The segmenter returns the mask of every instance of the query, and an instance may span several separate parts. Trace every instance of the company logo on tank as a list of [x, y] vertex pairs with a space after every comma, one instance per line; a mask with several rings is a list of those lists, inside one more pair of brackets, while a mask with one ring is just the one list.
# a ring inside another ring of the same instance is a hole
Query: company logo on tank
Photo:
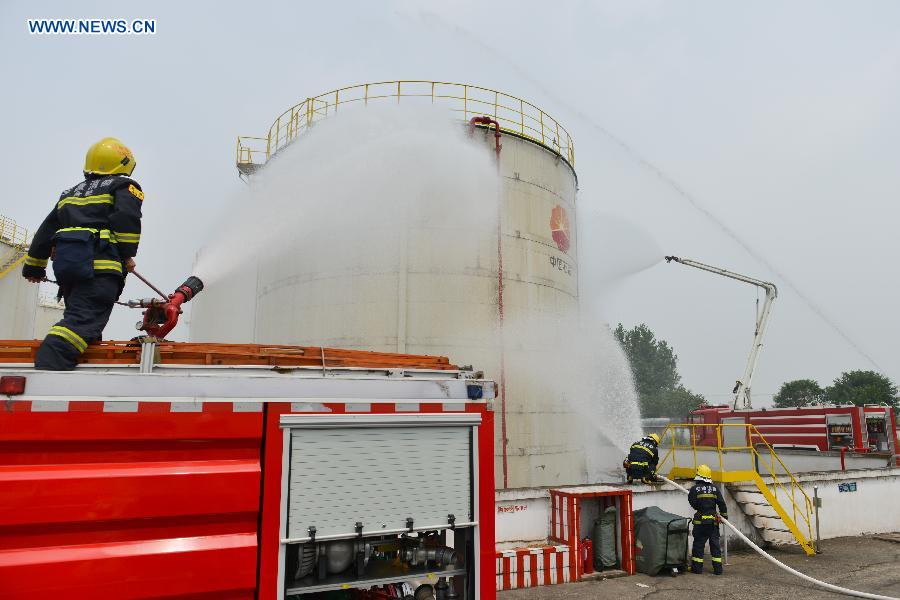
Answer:
[[556, 205], [551, 212], [550, 224], [551, 234], [560, 251], [567, 252], [570, 247], [570, 224], [566, 212], [562, 206]]
[[[551, 235], [559, 250], [565, 253], [570, 249], [570, 223], [565, 209], [561, 205], [556, 205], [551, 212], [550, 225]], [[564, 272], [571, 277], [573, 269], [571, 265], [561, 257], [549, 256], [550, 266], [555, 269]]]

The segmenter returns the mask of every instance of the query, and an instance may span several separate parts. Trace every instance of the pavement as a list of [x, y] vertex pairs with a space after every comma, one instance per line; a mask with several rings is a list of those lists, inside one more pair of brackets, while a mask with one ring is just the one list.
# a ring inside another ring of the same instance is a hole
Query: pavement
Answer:
[[[776, 600], [835, 599], [848, 597], [826, 591], [780, 569], [751, 550], [730, 551], [724, 576], [713, 576], [708, 554], [703, 575], [684, 574], [677, 577], [666, 575], [652, 577], [641, 574], [628, 577], [508, 591], [499, 593], [498, 600], [531, 600], [554, 599], [575, 600], [605, 598], [620, 600], [679, 600], [732, 600], [745, 599]], [[893, 541], [888, 537], [861, 536], [824, 540], [821, 544], [821, 554], [809, 558], [797, 547], [783, 547], [770, 549], [772, 555], [789, 566], [816, 579], [855, 590], [900, 598], [900, 535]]]

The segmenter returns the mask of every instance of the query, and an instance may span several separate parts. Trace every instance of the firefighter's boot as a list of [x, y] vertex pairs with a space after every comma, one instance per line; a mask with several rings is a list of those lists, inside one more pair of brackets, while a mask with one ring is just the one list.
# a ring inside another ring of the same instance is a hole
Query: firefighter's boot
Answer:
[[691, 561], [690, 572], [694, 574], [702, 574], [703, 572], [704, 560], [702, 556], [700, 557], [691, 556]]

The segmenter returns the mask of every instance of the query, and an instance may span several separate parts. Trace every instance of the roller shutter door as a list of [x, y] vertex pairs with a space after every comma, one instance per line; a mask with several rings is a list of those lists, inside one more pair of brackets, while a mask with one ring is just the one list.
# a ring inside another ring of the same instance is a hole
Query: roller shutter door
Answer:
[[472, 521], [472, 428], [468, 426], [443, 425], [424, 427], [349, 427], [316, 429], [292, 428], [290, 435], [288, 521], [288, 538], [307, 538], [309, 526], [316, 527], [316, 537], [355, 535], [355, 524], [362, 521], [365, 534], [404, 529], [408, 518], [413, 518], [415, 528], [446, 526], [448, 514], [454, 514], [458, 523]]

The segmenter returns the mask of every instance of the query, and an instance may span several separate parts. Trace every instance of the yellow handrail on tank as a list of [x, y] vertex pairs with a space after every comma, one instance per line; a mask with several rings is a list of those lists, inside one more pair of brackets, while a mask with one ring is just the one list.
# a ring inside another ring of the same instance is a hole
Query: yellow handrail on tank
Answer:
[[450, 110], [466, 121], [475, 116], [489, 115], [499, 122], [501, 131], [519, 136], [541, 144], [556, 153], [574, 167], [575, 159], [573, 141], [567, 130], [552, 117], [533, 104], [512, 95], [482, 87], [464, 84], [418, 80], [367, 83], [346, 87], [306, 99], [287, 110], [276, 119], [265, 137], [238, 136], [235, 162], [242, 173], [249, 173], [261, 166], [315, 123], [351, 105], [367, 106], [370, 101], [391, 100], [408, 103], [417, 101], [448, 106]]
[[0, 214], [0, 241], [11, 246], [25, 246], [28, 242], [28, 233], [27, 229], [17, 225], [15, 221]]
[[18, 226], [16, 222], [6, 217], [0, 215], [0, 243], [4, 246], [8, 246], [9, 250], [3, 252], [0, 256], [0, 280], [11, 272], [23, 262], [27, 251], [29, 237], [27, 229]]
[[[814, 555], [814, 549], [811, 543], [813, 527], [813, 503], [796, 478], [753, 424], [669, 424], [662, 433], [660, 447], [666, 451], [661, 458], [657, 470], [661, 473], [667, 472], [668, 478], [693, 478], [699, 464], [707, 463], [712, 468], [714, 480], [725, 483], [746, 481], [754, 483], [807, 554]], [[726, 469], [729, 452], [739, 460], [746, 460], [748, 464]], [[743, 436], [731, 429], [723, 428], [743, 428]], [[736, 444], [730, 441], [741, 437], [745, 442]], [[769, 455], [766, 459], [761, 449]]]

